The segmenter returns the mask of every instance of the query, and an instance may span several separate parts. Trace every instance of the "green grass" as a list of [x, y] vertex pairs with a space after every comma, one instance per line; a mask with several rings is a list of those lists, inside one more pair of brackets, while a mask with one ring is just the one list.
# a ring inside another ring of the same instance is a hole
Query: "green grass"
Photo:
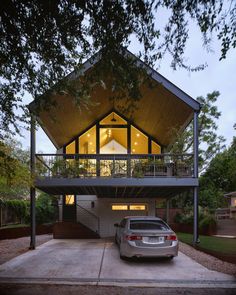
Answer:
[[[236, 239], [224, 238], [215, 237], [209, 236], [204, 236], [200, 235], [200, 242], [198, 245], [202, 248], [208, 250], [215, 251], [223, 254], [236, 255]], [[177, 235], [180, 241], [192, 245], [193, 238], [193, 234], [182, 233], [178, 232]]]
[[27, 227], [29, 227], [29, 225], [25, 224], [11, 224], [9, 225], [8, 225], [0, 227], [0, 231], [1, 229], [12, 228]]

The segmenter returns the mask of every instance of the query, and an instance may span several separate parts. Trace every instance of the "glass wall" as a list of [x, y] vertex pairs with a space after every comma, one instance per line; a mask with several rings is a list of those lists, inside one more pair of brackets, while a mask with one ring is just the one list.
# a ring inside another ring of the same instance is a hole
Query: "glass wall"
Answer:
[[126, 154], [127, 152], [127, 128], [100, 128], [100, 153], [103, 154]]
[[79, 138], [79, 153], [82, 154], [96, 154], [96, 126], [94, 126], [82, 135]]
[[[79, 154], [96, 154], [97, 149], [96, 144], [97, 144], [96, 137], [96, 128], [99, 128], [99, 150], [100, 154], [127, 154], [128, 149], [130, 148], [131, 154], [148, 154], [149, 151], [148, 146], [148, 136], [146, 135], [137, 128], [131, 125], [130, 128], [131, 133], [131, 137], [128, 141], [128, 125], [127, 121], [122, 118], [114, 112], [113, 112], [107, 116], [99, 122], [99, 126], [94, 126], [87, 131], [78, 138], [78, 150]], [[72, 154], [76, 153], [76, 141], [74, 141], [66, 146], [66, 154]], [[151, 153], [156, 154], [161, 154], [161, 148], [156, 142], [152, 140], [151, 143]], [[130, 147], [127, 146], [130, 141]]]
[[131, 126], [131, 153], [134, 154], [147, 154], [148, 152], [148, 137], [143, 134], [142, 132], [135, 128], [136, 127]]

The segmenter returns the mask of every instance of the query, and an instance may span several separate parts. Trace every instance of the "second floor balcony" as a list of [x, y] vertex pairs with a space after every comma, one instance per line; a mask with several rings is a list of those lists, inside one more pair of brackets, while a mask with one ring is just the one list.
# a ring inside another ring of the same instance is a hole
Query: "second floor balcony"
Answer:
[[169, 154], [141, 154], [137, 155], [131, 154], [53, 154], [36, 154], [36, 174], [37, 178], [108, 178], [163, 178], [167, 177], [176, 178], [193, 178], [193, 173], [194, 169], [193, 164], [193, 154], [182, 154], [180, 155], [167, 153]]

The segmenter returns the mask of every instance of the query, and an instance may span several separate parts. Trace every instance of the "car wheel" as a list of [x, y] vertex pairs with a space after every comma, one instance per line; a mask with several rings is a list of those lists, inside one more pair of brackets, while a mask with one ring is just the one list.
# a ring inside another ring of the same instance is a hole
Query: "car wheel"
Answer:
[[127, 257], [120, 254], [120, 259], [123, 260], [127, 260]]

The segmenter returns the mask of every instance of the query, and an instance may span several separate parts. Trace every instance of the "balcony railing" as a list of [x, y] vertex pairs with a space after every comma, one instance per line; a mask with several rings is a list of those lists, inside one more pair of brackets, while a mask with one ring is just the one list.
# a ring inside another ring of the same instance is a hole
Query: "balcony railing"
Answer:
[[141, 155], [125, 154], [47, 154], [36, 154], [36, 173], [37, 177], [78, 178], [100, 177], [115, 178], [132, 178], [155, 177], [193, 177], [193, 154], [183, 154], [179, 155], [173, 154], [143, 154]]

